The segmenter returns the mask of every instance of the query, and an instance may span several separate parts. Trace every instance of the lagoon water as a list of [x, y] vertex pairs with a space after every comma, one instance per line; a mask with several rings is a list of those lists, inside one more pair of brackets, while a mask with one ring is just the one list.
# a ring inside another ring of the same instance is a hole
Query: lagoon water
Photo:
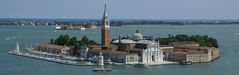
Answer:
[[71, 36], [75, 36], [79, 39], [84, 35], [88, 36], [89, 38], [100, 42], [100, 27], [94, 30], [87, 30], [83, 31], [77, 30], [54, 30], [54, 27], [50, 26], [0, 26], [0, 75], [239, 75], [239, 25], [207, 25], [185, 26], [170, 26], [150, 25], [146, 25], [142, 26], [138, 25], [134, 25], [130, 26], [116, 27], [111, 27], [111, 38], [117, 38], [118, 34], [126, 35], [129, 31], [132, 35], [138, 28], [143, 35], [154, 36], [166, 37], [170, 34], [180, 34], [197, 35], [195, 34], [202, 35], [207, 35], [216, 38], [218, 41], [221, 52], [221, 57], [213, 62], [209, 63], [188, 65], [167, 65], [153, 66], [149, 68], [144, 69], [135, 67], [128, 65], [120, 66], [112, 65], [106, 66], [116, 70], [112, 72], [92, 72], [93, 69], [97, 67], [93, 66], [76, 66], [66, 65], [50, 62], [29, 58], [11, 55], [7, 54], [8, 51], [14, 49], [16, 41], [20, 43], [21, 49], [28, 47], [34, 46], [34, 44], [39, 43], [48, 43], [51, 38], [55, 38], [62, 34], [67, 34]]

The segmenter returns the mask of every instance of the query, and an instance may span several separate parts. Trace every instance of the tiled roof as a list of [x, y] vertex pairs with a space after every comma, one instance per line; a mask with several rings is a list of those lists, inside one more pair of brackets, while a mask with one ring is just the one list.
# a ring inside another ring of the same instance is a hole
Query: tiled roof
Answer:
[[37, 47], [42, 47], [47, 48], [58, 49], [69, 48], [69, 49], [71, 48], [67, 46], [55, 45], [51, 44], [47, 44], [39, 43], [41, 44], [36, 44]]
[[104, 54], [108, 54], [119, 55], [123, 55], [132, 54], [134, 53], [123, 52], [125, 51], [120, 51], [106, 50], [90, 50], [90, 52], [94, 53], [98, 53], [102, 52]]

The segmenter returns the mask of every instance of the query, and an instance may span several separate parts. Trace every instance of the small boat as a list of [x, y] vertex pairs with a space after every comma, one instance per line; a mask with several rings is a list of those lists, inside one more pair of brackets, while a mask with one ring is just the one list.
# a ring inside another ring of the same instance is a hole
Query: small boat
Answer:
[[179, 64], [184, 65], [192, 65], [192, 61], [183, 61], [179, 62]]
[[96, 72], [105, 72], [114, 71], [111, 69], [106, 69], [102, 66], [101, 68], [97, 68], [92, 71]]
[[65, 25], [55, 25], [55, 29], [58, 30], [85, 30], [87, 29], [83, 26], [75, 26], [69, 25], [71, 26]]
[[62, 27], [57, 25], [55, 27], [56, 30], [60, 30]]
[[148, 68], [149, 66], [149, 65], [141, 63], [137, 64], [135, 64], [135, 67], [144, 68]]

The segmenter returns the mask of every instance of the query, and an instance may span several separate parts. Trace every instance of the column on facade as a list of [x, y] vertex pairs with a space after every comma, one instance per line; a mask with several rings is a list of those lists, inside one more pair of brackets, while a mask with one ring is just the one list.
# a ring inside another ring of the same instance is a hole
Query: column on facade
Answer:
[[158, 49], [157, 45], [154, 47], [155, 51], [155, 59], [157, 60], [154, 60], [158, 62], [158, 57], [159, 59], [158, 53]]
[[157, 51], [158, 61], [162, 60], [161, 59], [161, 55], [159, 54], [161, 54], [159, 45], [157, 45]]
[[149, 50], [150, 54], [149, 59], [150, 57], [149, 62], [150, 62], [154, 61], [151, 59], [153, 59], [152, 55], [153, 57], [153, 48], [151, 44], [150, 47], [150, 52]]
[[145, 52], [143, 48], [141, 59], [142, 62], [145, 62]]

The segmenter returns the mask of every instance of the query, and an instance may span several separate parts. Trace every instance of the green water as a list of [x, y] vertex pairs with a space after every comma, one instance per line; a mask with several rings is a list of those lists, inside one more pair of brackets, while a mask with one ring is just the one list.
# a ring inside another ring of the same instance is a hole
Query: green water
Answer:
[[87, 30], [83, 31], [77, 30], [54, 30], [54, 27], [48, 26], [44, 27], [44, 26], [40, 27], [34, 26], [23, 27], [17, 26], [0, 26], [0, 75], [227, 75], [225, 74], [232, 75], [239, 75], [239, 57], [238, 59], [239, 53], [239, 25], [212, 25], [208, 26], [204, 25], [192, 26], [164, 26], [152, 25], [142, 26], [132, 25], [134, 26], [111, 27], [111, 37], [117, 38], [118, 34], [126, 35], [128, 32], [133, 34], [137, 28], [144, 34], [142, 35], [147, 35], [165, 37], [169, 34], [180, 34], [197, 35], [195, 34], [204, 35], [208, 35], [212, 37], [215, 37], [218, 41], [221, 52], [221, 57], [215, 61], [211, 63], [200, 64], [186, 65], [167, 65], [153, 66], [147, 69], [137, 68], [128, 65], [120, 66], [106, 66], [116, 70], [112, 72], [92, 72], [93, 69], [97, 67], [93, 66], [75, 66], [59, 64], [40, 60], [23, 57], [16, 56], [7, 54], [7, 52], [15, 47], [15, 42], [19, 42], [22, 50], [25, 47], [29, 47], [33, 44], [40, 43], [48, 43], [51, 38], [55, 38], [62, 34], [66, 34], [80, 38], [81, 36], [86, 35], [90, 38], [100, 42], [100, 27], [94, 30]]

